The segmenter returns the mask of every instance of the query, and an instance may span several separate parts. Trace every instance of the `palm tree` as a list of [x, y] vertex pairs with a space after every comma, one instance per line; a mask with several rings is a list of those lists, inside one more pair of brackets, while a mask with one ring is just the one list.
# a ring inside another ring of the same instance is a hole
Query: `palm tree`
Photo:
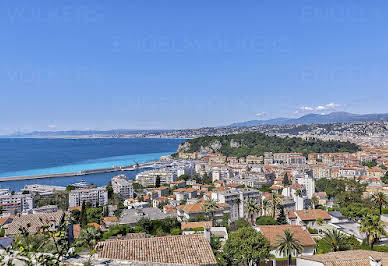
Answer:
[[214, 213], [219, 207], [215, 201], [211, 199], [206, 199], [201, 207], [202, 211], [203, 211], [208, 215], [210, 215], [212, 222], [214, 219]]
[[245, 211], [247, 215], [250, 220], [252, 225], [254, 224], [253, 218], [254, 220], [254, 215], [258, 213], [259, 212], [261, 208], [260, 209], [260, 204], [255, 200], [251, 198], [247, 198], [249, 199], [245, 202]]
[[268, 209], [270, 205], [270, 201], [268, 199], [264, 199], [262, 205], [263, 213], [266, 217]]
[[300, 245], [300, 241], [293, 237], [295, 232], [291, 233], [289, 229], [286, 230], [284, 230], [284, 235], [278, 235], [278, 241], [277, 245], [278, 245], [277, 249], [281, 255], [282, 254], [284, 257], [288, 257], [288, 265], [291, 265], [292, 259], [292, 255], [295, 254], [301, 254], [303, 249], [301, 243]]
[[278, 195], [274, 194], [273, 194], [270, 200], [270, 205], [272, 209], [272, 217], [275, 218], [276, 212], [277, 209], [281, 202], [281, 201]]
[[381, 236], [386, 234], [384, 229], [382, 225], [381, 224], [380, 217], [376, 215], [368, 214], [369, 215], [365, 216], [361, 223], [359, 231], [362, 233], [366, 233], [366, 240], [369, 245], [370, 245], [370, 249], [373, 250], [373, 247], [375, 243], [379, 240]]
[[297, 197], [296, 201], [297, 205], [297, 210], [299, 209], [298, 206], [298, 201], [299, 203], [298, 198], [298, 197], [302, 197], [303, 195], [302, 191], [299, 189], [297, 189], [295, 193], [296, 197]]
[[335, 229], [328, 230], [324, 232], [324, 237], [321, 239], [325, 242], [331, 247], [331, 251], [334, 252], [340, 251], [341, 249], [345, 244], [345, 235]]
[[88, 264], [90, 265], [91, 256], [95, 254], [96, 252], [96, 246], [98, 241], [101, 237], [101, 232], [94, 227], [92, 226], [82, 230], [79, 236], [76, 241], [78, 241], [75, 243], [79, 246], [82, 246], [87, 245], [89, 252], [90, 256], [89, 257]]
[[382, 192], [378, 192], [378, 193], [373, 195], [372, 197], [372, 201], [377, 204], [379, 208], [379, 213], [381, 217], [382, 211], [382, 206], [386, 204], [387, 204], [387, 199], [384, 193]]
[[313, 204], [313, 208], [314, 210], [319, 203], [319, 201], [318, 197], [314, 195], [311, 200], [311, 203]]

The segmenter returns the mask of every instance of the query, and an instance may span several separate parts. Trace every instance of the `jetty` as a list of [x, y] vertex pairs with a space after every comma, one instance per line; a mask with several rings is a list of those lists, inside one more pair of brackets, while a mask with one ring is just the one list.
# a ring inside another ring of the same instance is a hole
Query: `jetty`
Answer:
[[90, 170], [85, 170], [76, 172], [60, 173], [53, 174], [37, 175], [20, 176], [4, 177], [0, 177], [0, 182], [12, 181], [23, 180], [31, 180], [36, 179], [53, 178], [64, 177], [81, 176], [85, 175], [105, 173], [121, 171], [133, 171], [141, 169], [150, 168], [155, 164], [155, 161], [152, 161], [148, 162], [134, 165], [122, 166], [115, 166], [111, 168], [96, 169]]

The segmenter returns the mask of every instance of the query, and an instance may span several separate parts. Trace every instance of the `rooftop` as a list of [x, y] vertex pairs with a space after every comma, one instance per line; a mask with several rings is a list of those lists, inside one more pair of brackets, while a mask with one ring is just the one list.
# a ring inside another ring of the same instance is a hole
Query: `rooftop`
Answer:
[[294, 225], [266, 225], [264, 226], [258, 226], [257, 229], [263, 234], [266, 239], [270, 242], [271, 246], [277, 246], [280, 237], [284, 235], [284, 231], [289, 229], [291, 233], [294, 233], [294, 237], [298, 240], [302, 246], [316, 246], [316, 243], [313, 239], [308, 231], [304, 229], [300, 226]]

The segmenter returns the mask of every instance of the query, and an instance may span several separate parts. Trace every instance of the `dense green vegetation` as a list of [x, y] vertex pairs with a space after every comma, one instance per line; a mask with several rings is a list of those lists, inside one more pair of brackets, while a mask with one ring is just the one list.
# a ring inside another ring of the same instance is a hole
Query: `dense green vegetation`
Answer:
[[[349, 142], [331, 141], [324, 141], [316, 139], [306, 140], [299, 138], [282, 138], [275, 136], [269, 136], [265, 134], [256, 132], [219, 136], [206, 136], [188, 140], [190, 146], [186, 152], [200, 152], [201, 146], [210, 148], [212, 144], [219, 142], [221, 145], [220, 149], [212, 150], [215, 152], [219, 152], [227, 156], [232, 156], [243, 157], [249, 155], [262, 155], [266, 152], [298, 152], [303, 153], [306, 157], [308, 153], [342, 152], [355, 152], [361, 149], [355, 144]], [[230, 142], [237, 143], [239, 147], [232, 147]]]

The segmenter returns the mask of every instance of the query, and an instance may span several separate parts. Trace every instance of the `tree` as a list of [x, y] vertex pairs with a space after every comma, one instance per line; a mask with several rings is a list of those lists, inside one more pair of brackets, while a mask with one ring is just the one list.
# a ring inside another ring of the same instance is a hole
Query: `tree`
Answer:
[[329, 251], [336, 252], [342, 250], [347, 250], [344, 248], [345, 244], [345, 235], [335, 229], [328, 230], [324, 232], [324, 237], [321, 239], [332, 249]]
[[96, 252], [96, 246], [98, 242], [101, 238], [101, 232], [94, 227], [88, 227], [84, 229], [82, 229], [80, 234], [76, 241], [77, 241], [76, 244], [81, 247], [86, 245], [88, 248], [90, 256], [89, 257], [89, 266], [90, 264], [91, 256], [95, 254]]
[[313, 204], [313, 208], [314, 210], [319, 203], [319, 201], [318, 197], [314, 195], [311, 200], [311, 203]]
[[287, 219], [284, 212], [284, 207], [282, 206], [280, 207], [280, 211], [279, 215], [276, 220], [276, 224], [281, 225], [283, 225], [288, 224]]
[[295, 231], [291, 233], [289, 229], [285, 230], [284, 231], [284, 235], [278, 235], [278, 240], [277, 245], [278, 245], [277, 249], [279, 253], [286, 257], [288, 257], [288, 265], [291, 265], [292, 259], [292, 254], [298, 254], [302, 253], [303, 248], [299, 241], [294, 236]]
[[157, 174], [155, 182], [155, 187], [160, 187], [161, 183], [161, 179], [159, 174], [158, 176]]
[[256, 225], [275, 225], [276, 223], [276, 221], [273, 217], [269, 216], [262, 216], [256, 219]]
[[273, 194], [270, 200], [270, 205], [272, 209], [272, 217], [275, 218], [276, 214], [276, 210], [277, 210], [281, 202], [281, 201], [278, 195]]
[[255, 200], [251, 198], [248, 198], [244, 205], [245, 211], [252, 225], [254, 224], [254, 216], [258, 213], [260, 212], [261, 208], [260, 209], [260, 204]]
[[290, 181], [289, 180], [288, 175], [289, 174], [285, 173], [283, 179], [283, 184], [286, 186], [290, 185]]
[[236, 220], [237, 221], [232, 222], [229, 228], [230, 233], [231, 232], [236, 231], [241, 228], [246, 227], [251, 227], [250, 223], [243, 218], [240, 218]]
[[241, 264], [252, 265], [257, 264], [263, 261], [272, 257], [270, 253], [271, 249], [269, 242], [263, 235], [251, 227], [243, 227], [234, 232], [231, 232], [228, 239], [225, 244], [223, 248], [223, 258], [228, 265], [236, 265]]
[[385, 231], [382, 225], [381, 224], [380, 217], [376, 215], [372, 215], [370, 214], [365, 217], [364, 218], [361, 222], [359, 231], [362, 233], [366, 233], [366, 241], [369, 246], [370, 244], [370, 249], [373, 250], [373, 247], [375, 243], [379, 240], [382, 235], [385, 235]]
[[233, 201], [234, 205], [237, 205], [237, 217], [240, 217], [240, 206], [241, 200], [242, 199], [238, 198]]
[[86, 206], [86, 202], [84, 201], [83, 200], [82, 205], [80, 217], [80, 223], [81, 227], [85, 227], [87, 225], [88, 221], [87, 222]]
[[377, 194], [373, 194], [372, 199], [373, 202], [377, 205], [378, 205], [379, 209], [379, 211], [380, 217], [382, 213], [382, 209], [383, 205], [387, 204], [387, 200], [385, 194], [382, 192], [378, 192]]
[[210, 199], [206, 199], [201, 207], [202, 211], [203, 211], [209, 216], [212, 221], [214, 220], [214, 212], [219, 208], [217, 204], [214, 200]]
[[267, 215], [269, 206], [270, 206], [270, 201], [268, 199], [264, 199], [262, 205], [263, 215]]

